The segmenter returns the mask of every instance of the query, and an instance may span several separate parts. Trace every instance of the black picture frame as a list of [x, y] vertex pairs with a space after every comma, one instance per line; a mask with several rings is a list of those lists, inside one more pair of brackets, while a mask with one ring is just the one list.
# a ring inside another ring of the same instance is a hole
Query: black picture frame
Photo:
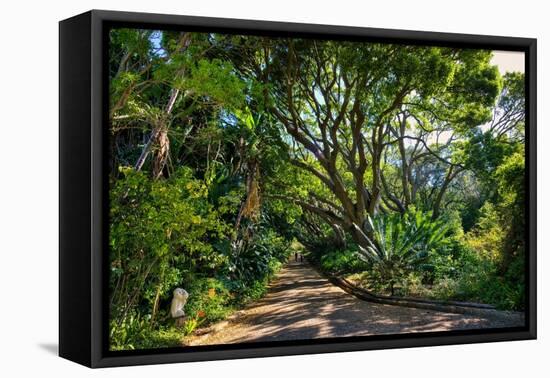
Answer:
[[[257, 357], [458, 344], [536, 339], [536, 61], [536, 39], [335, 26], [214, 18], [93, 10], [62, 21], [59, 25], [59, 170], [59, 213], [59, 356], [90, 367], [102, 367]], [[526, 183], [528, 191], [526, 210], [527, 225], [526, 327], [342, 338], [295, 341], [116, 352], [110, 352], [107, 347], [108, 336], [107, 329], [108, 314], [105, 299], [108, 295], [107, 243], [108, 185], [105, 147], [107, 135], [108, 83], [105, 67], [108, 29], [113, 25], [130, 27], [282, 35], [429, 45], [453, 46], [525, 52], [526, 74]]]

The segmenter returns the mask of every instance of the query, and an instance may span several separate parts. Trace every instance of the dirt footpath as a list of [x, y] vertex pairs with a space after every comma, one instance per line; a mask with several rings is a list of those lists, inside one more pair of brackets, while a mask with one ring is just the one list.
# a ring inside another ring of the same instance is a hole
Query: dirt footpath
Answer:
[[205, 345], [250, 342], [372, 335], [485, 328], [523, 326], [523, 318], [520, 314], [498, 313], [489, 318], [373, 303], [358, 299], [332, 284], [305, 263], [291, 263], [284, 267], [270, 286], [264, 298], [248, 306], [238, 318], [219, 331], [206, 335], [193, 337], [187, 340], [186, 345]]

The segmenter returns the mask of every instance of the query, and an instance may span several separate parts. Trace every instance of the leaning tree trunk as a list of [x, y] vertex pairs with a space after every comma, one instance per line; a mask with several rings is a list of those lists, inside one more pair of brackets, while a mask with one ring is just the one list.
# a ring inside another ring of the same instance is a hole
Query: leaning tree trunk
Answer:
[[153, 162], [153, 169], [152, 173], [154, 178], [158, 178], [162, 172], [168, 158], [169, 152], [168, 123], [169, 118], [173, 110], [174, 106], [179, 94], [179, 89], [172, 89], [169, 100], [164, 113], [153, 129], [146, 144], [145, 145], [134, 167], [136, 171], [140, 171], [142, 168], [148, 156], [152, 149], [153, 145], [158, 144], [159, 146]]
[[437, 219], [440, 215], [442, 201], [447, 190], [449, 186], [454, 179], [463, 169], [457, 168], [453, 164], [449, 169], [449, 170], [433, 204], [433, 209], [432, 218]]
[[346, 248], [347, 246], [344, 230], [338, 225], [334, 224], [330, 224], [331, 228], [333, 229], [335, 245], [339, 247], [340, 248]]
[[[159, 178], [169, 158], [169, 148], [168, 127], [171, 115], [181, 90], [173, 87], [170, 92], [170, 96], [163, 113], [154, 123], [155, 125], [134, 167], [136, 171], [140, 171], [153, 147], [157, 143], [159, 146], [153, 162], [152, 174], [154, 178]], [[190, 33], [183, 33], [180, 39], [178, 48], [176, 50], [180, 53], [187, 49], [191, 41]], [[175, 77], [181, 76], [184, 72], [178, 72]]]

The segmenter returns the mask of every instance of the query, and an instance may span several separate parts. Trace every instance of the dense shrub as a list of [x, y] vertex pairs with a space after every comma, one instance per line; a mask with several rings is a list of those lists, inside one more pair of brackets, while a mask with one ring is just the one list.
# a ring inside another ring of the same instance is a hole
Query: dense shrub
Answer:
[[349, 277], [360, 285], [378, 294], [420, 297], [434, 299], [468, 301], [492, 304], [501, 309], [512, 310], [523, 310], [525, 286], [523, 278], [524, 267], [523, 258], [515, 258], [504, 275], [500, 272], [502, 243], [505, 237], [493, 206], [487, 203], [480, 211], [480, 218], [475, 228], [468, 234], [463, 233], [459, 214], [450, 212], [434, 221], [430, 214], [413, 209], [404, 215], [394, 214], [379, 217], [373, 220], [372, 227], [377, 248], [362, 254], [356, 253], [357, 247], [351, 243], [349, 248], [344, 250], [323, 248], [318, 248], [308, 252], [308, 258], [325, 272]]
[[201, 322], [211, 323], [225, 318], [231, 309], [230, 305], [232, 297], [230, 292], [223, 282], [215, 278], [196, 278], [191, 280], [187, 280], [182, 286], [185, 287], [189, 294], [189, 298], [185, 308], [186, 316], [191, 319], [196, 319]]
[[182, 333], [178, 330], [174, 328], [165, 326], [161, 327], [152, 327], [150, 321], [150, 316], [141, 317], [136, 311], [125, 318], [121, 324], [114, 324], [117, 320], [111, 318], [110, 325], [110, 346], [112, 350], [127, 350], [156, 348], [160, 346], [169, 347], [181, 345], [182, 337]]
[[412, 209], [404, 214], [398, 214], [382, 215], [372, 220], [370, 226], [374, 239], [374, 245], [362, 251], [361, 255], [372, 263], [373, 273], [379, 281], [388, 286], [392, 295], [395, 285], [401, 284], [403, 280], [423, 263], [429, 262], [431, 256], [438, 255], [440, 250], [444, 249], [448, 242], [447, 231], [442, 220], [433, 220], [431, 214]]
[[463, 265], [460, 274], [456, 280], [456, 289], [452, 296], [456, 299], [463, 300], [475, 301], [492, 304], [501, 309], [516, 310], [522, 310], [524, 307], [524, 294], [525, 288], [523, 279], [516, 281], [513, 275], [521, 275], [524, 270], [524, 266], [522, 260], [516, 260], [512, 266], [508, 276], [501, 276], [499, 272], [499, 265], [498, 263], [471, 250], [463, 259]]
[[[395, 293], [399, 295], [421, 297], [443, 300], [453, 300], [475, 302], [491, 304], [502, 310], [522, 310], [524, 306], [524, 294], [525, 288], [523, 280], [514, 281], [514, 275], [519, 276], [524, 270], [522, 260], [515, 260], [509, 275], [502, 277], [499, 273], [499, 264], [485, 255], [469, 248], [465, 243], [457, 243], [461, 250], [459, 257], [444, 264], [446, 268], [453, 267], [445, 274], [440, 273], [429, 285], [425, 281], [425, 274], [417, 271], [411, 272], [400, 281], [400, 286]], [[367, 272], [363, 278], [364, 281], [371, 280], [368, 284], [371, 289], [384, 291], [384, 285], [377, 284], [376, 278], [371, 272]], [[436, 262], [435, 269], [440, 269]]]
[[[111, 344], [113, 348], [128, 349], [170, 345], [179, 343], [182, 335], [191, 333], [194, 328], [224, 319], [238, 305], [263, 295], [269, 279], [279, 268], [288, 255], [288, 243], [272, 229], [261, 225], [250, 224], [245, 234], [235, 238], [232, 229], [224, 214], [232, 209], [223, 203], [234, 200], [235, 192], [215, 196], [216, 207], [204, 181], [196, 178], [189, 168], [181, 168], [168, 179], [153, 181], [144, 173], [121, 168], [121, 176], [113, 185], [110, 192], [110, 253], [111, 265], [110, 280]], [[189, 292], [189, 299], [185, 309], [187, 320], [183, 330], [173, 330], [168, 311], [174, 287], [183, 287]]]
[[367, 267], [367, 263], [360, 258], [357, 252], [356, 246], [351, 245], [349, 248], [342, 250], [333, 250], [323, 255], [320, 259], [320, 265], [323, 270], [332, 274], [351, 273], [356, 273], [364, 271]]

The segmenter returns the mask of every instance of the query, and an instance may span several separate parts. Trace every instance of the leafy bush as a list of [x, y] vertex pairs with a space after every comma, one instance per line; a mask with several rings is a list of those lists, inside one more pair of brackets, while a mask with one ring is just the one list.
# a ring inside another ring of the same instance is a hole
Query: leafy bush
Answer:
[[225, 283], [230, 290], [235, 292], [240, 296], [248, 296], [245, 292], [257, 281], [261, 282], [271, 277], [288, 257], [290, 252], [289, 243], [272, 229], [258, 223], [253, 231], [253, 235], [235, 241], [232, 243], [226, 242], [217, 246], [227, 257], [227, 262], [222, 272], [222, 277], [226, 278]]
[[[257, 224], [255, 234], [237, 240], [231, 245], [228, 241], [231, 236], [232, 229], [223, 219], [223, 212], [231, 210], [226, 206], [213, 206], [205, 182], [194, 177], [190, 169], [182, 168], [166, 180], [151, 181], [144, 173], [122, 168], [122, 177], [117, 180], [111, 191], [111, 228], [110, 232], [111, 256], [110, 290], [111, 296], [111, 344], [113, 348], [127, 349], [149, 347], [164, 345], [177, 342], [183, 334], [189, 334], [197, 327], [218, 321], [226, 317], [236, 305], [261, 297], [271, 276], [276, 272], [288, 255], [288, 243], [272, 229]], [[165, 325], [170, 324], [168, 311], [173, 289], [179, 286], [184, 287], [189, 293], [189, 300], [185, 308], [187, 319], [183, 329], [176, 329]], [[216, 196], [216, 201], [224, 203], [225, 197]], [[234, 196], [233, 192], [227, 192], [227, 196]]]
[[503, 277], [498, 274], [498, 264], [483, 253], [478, 253], [463, 244], [461, 254], [458, 259], [453, 261], [454, 270], [452, 274], [438, 276], [430, 286], [422, 283], [421, 275], [417, 272], [410, 273], [402, 282], [403, 286], [400, 290], [400, 294], [435, 299], [477, 302], [491, 304], [502, 310], [522, 310], [524, 306], [524, 292], [525, 288], [523, 280], [515, 281], [513, 276], [517, 274], [513, 270], [523, 271], [523, 265], [518, 259], [515, 263], [510, 274]]
[[500, 258], [501, 252], [503, 245], [505, 234], [496, 209], [493, 203], [487, 202], [480, 208], [480, 217], [476, 226], [473, 230], [466, 235], [466, 242], [471, 249], [477, 251], [478, 254], [492, 261], [497, 262]]
[[151, 327], [150, 321], [149, 317], [141, 317], [136, 313], [132, 313], [124, 319], [122, 324], [114, 324], [117, 320], [111, 318], [110, 325], [110, 346], [111, 350], [124, 350], [145, 349], [156, 348], [160, 346], [167, 347], [177, 346], [181, 345], [182, 334], [179, 330], [169, 327], [155, 328]]
[[370, 226], [374, 239], [374, 245], [362, 251], [361, 255], [367, 260], [373, 264], [373, 274], [383, 283], [388, 286], [393, 296], [395, 285], [400, 283], [403, 279], [422, 263], [427, 261], [431, 251], [441, 248], [447, 241], [446, 236], [447, 230], [442, 220], [433, 220], [430, 213], [413, 210], [402, 215], [400, 214], [381, 215], [370, 222]]
[[111, 261], [110, 288], [111, 318], [117, 319], [113, 327], [130, 327], [127, 319], [132, 313], [147, 314], [151, 323], [158, 319], [160, 303], [170, 299], [172, 290], [194, 272], [212, 270], [223, 265], [226, 258], [212, 247], [211, 241], [224, 237], [230, 227], [220, 219], [219, 213], [208, 201], [206, 187], [202, 181], [194, 178], [190, 169], [181, 168], [168, 180], [151, 181], [144, 173], [125, 168], [120, 171], [124, 175], [115, 182], [110, 191], [110, 257]]
[[213, 278], [195, 278], [183, 284], [189, 294], [189, 298], [185, 308], [186, 316], [191, 319], [195, 319], [203, 323], [210, 323], [218, 321], [226, 317], [231, 310], [229, 306], [232, 298], [231, 294], [224, 284], [220, 280]]
[[454, 298], [460, 300], [472, 300], [492, 304], [501, 309], [514, 310], [521, 310], [524, 306], [524, 299], [525, 285], [523, 279], [519, 280], [514, 280], [514, 270], [524, 271], [523, 261], [517, 259], [508, 275], [502, 276], [499, 273], [499, 264], [491, 259], [478, 254], [472, 250], [468, 255], [464, 256], [464, 262], [461, 272], [456, 281], [456, 290], [454, 294]]
[[328, 252], [321, 257], [320, 262], [321, 268], [325, 271], [334, 274], [340, 274], [344, 273], [349, 274], [361, 272], [367, 269], [367, 263], [359, 257], [356, 249], [353, 246], [344, 250], [336, 250]]

